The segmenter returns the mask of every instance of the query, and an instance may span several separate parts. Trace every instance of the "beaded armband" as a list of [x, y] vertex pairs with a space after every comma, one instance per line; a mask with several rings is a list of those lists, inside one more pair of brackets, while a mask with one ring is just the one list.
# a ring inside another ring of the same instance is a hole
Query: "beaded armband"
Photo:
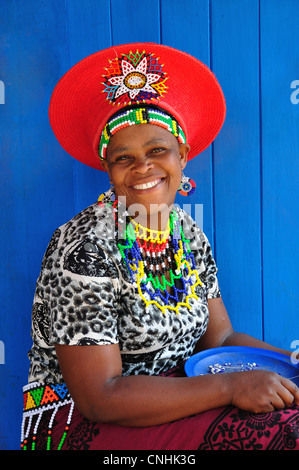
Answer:
[[23, 393], [24, 403], [22, 424], [21, 431], [21, 448], [24, 450], [35, 450], [38, 428], [44, 412], [49, 410], [53, 411], [49, 420], [47, 441], [45, 450], [51, 450], [51, 440], [52, 428], [55, 416], [59, 408], [69, 404], [70, 406], [69, 412], [65, 428], [61, 439], [56, 450], [61, 450], [67, 434], [71, 420], [74, 406], [74, 403], [67, 389], [65, 384], [59, 385], [61, 384], [42, 384], [34, 382], [23, 387]]

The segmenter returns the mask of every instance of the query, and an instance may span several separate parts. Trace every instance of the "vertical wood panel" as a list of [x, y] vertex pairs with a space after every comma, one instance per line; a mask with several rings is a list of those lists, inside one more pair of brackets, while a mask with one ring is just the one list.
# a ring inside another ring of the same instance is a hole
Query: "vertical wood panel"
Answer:
[[160, 43], [160, 11], [159, 0], [150, 0], [137, 2], [133, 0], [111, 0], [112, 42], [113, 40], [113, 45], [135, 42], [153, 42]]
[[[161, 7], [161, 15], [162, 35], [163, 43], [184, 51], [196, 57], [208, 66], [210, 66], [210, 48], [209, 25], [209, 0], [189, 0], [187, 10], [182, 15], [182, 2], [179, 0], [167, 1], [169, 0], [162, 0]], [[211, 146], [198, 156], [189, 162], [184, 172], [186, 176], [192, 177], [195, 181], [197, 186], [194, 194], [189, 197], [185, 197], [177, 195], [176, 202], [183, 207], [200, 223], [213, 248], [213, 201], [212, 178], [212, 161]], [[181, 73], [185, 75], [187, 84], [190, 71], [186, 72], [182, 69]], [[201, 211], [203, 212], [203, 216], [202, 225], [200, 219]]]
[[[69, 53], [69, 65], [70, 67], [89, 55], [107, 47], [111, 47], [111, 29], [110, 6], [110, 0], [102, 0], [99, 3], [94, 0], [67, 0], [67, 22]], [[98, 197], [101, 193], [109, 188], [109, 180], [106, 173], [90, 168], [82, 163], [66, 155], [66, 158], [72, 159], [73, 170], [74, 174], [74, 184], [75, 210], [74, 215], [96, 201]]]
[[262, 303], [261, 258], [260, 207], [260, 159], [259, 136], [259, 17], [258, 0], [243, 0], [241, 4], [232, 0], [211, 0], [212, 67], [222, 86], [227, 103], [227, 117], [222, 131], [214, 146], [215, 229], [216, 252], [223, 297], [235, 328], [262, 338]]
[[268, 341], [278, 343], [283, 347], [290, 349], [291, 342], [299, 339], [298, 295], [299, 290], [298, 273], [299, 257], [298, 240], [299, 200], [298, 196], [299, 180], [299, 105], [291, 103], [291, 82], [299, 79], [298, 59], [299, 54], [298, 2], [294, 0], [276, 0], [274, 9], [271, 0], [261, 0], [261, 58], [262, 120], [263, 137], [262, 142], [263, 168], [263, 260], [265, 319], [265, 336]]
[[[64, 160], [58, 163], [57, 156], [53, 157], [55, 150], [54, 140], [49, 127], [47, 115], [48, 103], [52, 88], [62, 72], [62, 63], [65, 59], [65, 18], [63, 3], [60, 8], [54, 3], [23, 1], [1, 2], [1, 76], [6, 86], [6, 98], [5, 105], [1, 106], [1, 171], [1, 198], [3, 202], [1, 214], [1, 281], [2, 293], [0, 297], [1, 339], [5, 346], [5, 364], [0, 366], [1, 402], [1, 448], [18, 448], [19, 442], [22, 405], [21, 388], [27, 380], [29, 363], [26, 355], [31, 344], [30, 335], [30, 317], [35, 283], [40, 267], [42, 257], [52, 232], [72, 211], [72, 178], [67, 178], [71, 166]], [[65, 201], [65, 194], [70, 195], [71, 205], [70, 211], [61, 201]]]

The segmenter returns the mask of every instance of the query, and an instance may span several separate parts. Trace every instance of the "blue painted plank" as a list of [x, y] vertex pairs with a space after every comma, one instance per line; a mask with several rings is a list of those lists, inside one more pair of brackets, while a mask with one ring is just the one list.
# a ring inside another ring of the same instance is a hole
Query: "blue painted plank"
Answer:
[[1, 186], [0, 190], [2, 205], [1, 218], [1, 285], [2, 293], [0, 303], [1, 319], [0, 338], [5, 347], [5, 364], [0, 364], [0, 381], [1, 385], [0, 404], [0, 449], [19, 449], [22, 402], [22, 387], [27, 380], [29, 363], [26, 356], [31, 343], [30, 334], [31, 308], [36, 279], [44, 251], [54, 228], [68, 216], [68, 210], [58, 201], [64, 201], [66, 194], [71, 194], [72, 202], [72, 178], [68, 178], [68, 163], [53, 155], [54, 147], [52, 134], [49, 127], [47, 115], [48, 102], [52, 87], [62, 72], [61, 64], [65, 56], [65, 18], [63, 9], [56, 4], [40, 2], [16, 2], [6, 1], [1, 3], [1, 74], [5, 85], [6, 99], [0, 110], [1, 116]]
[[215, 232], [216, 254], [219, 270], [219, 276], [223, 297], [235, 329], [262, 338], [262, 308], [260, 208], [260, 171], [259, 98], [259, 2], [255, 0], [244, 0], [240, 9], [240, 3], [233, 0], [212, 0], [211, 5], [212, 66], [222, 86], [227, 104], [227, 116], [223, 129], [214, 145]]
[[[82, 6], [82, 0], [68, 0], [66, 6], [69, 52], [69, 62], [71, 66], [89, 55], [112, 45], [111, 40], [110, 0], [105, 0], [98, 2], [91, 0], [86, 0]], [[110, 186], [107, 174], [89, 167], [75, 160], [73, 162], [75, 214], [96, 201], [99, 195]]]
[[114, 45], [135, 42], [160, 42], [160, 11], [159, 0], [149, 0], [136, 2], [132, 0], [111, 0], [111, 14], [112, 36], [112, 44]]
[[291, 87], [292, 82], [299, 79], [298, 67], [299, 45], [299, 34], [298, 25], [299, 5], [297, 0], [277, 1], [261, 0], [261, 72], [263, 144], [262, 148], [263, 164], [263, 259], [265, 322], [265, 336], [268, 341], [278, 343], [282, 347], [290, 349], [292, 341], [299, 341], [299, 318], [298, 314], [299, 294], [298, 267], [299, 263], [298, 235], [299, 221], [299, 106], [292, 97], [294, 91]]
[[111, 21], [110, 0], [102, 0], [98, 2], [94, 0], [85, 0], [83, 4], [81, 0], [66, 0], [67, 31], [68, 35], [68, 46], [70, 67], [85, 57], [93, 53], [112, 45], [111, 28]]
[[209, 5], [209, 0], [189, 0], [187, 4], [183, 5], [181, 0], [161, 0], [161, 20], [162, 42], [172, 47], [175, 47], [192, 55], [202, 61], [209, 66], [210, 56]]
[[[182, 15], [182, 2], [179, 0], [168, 1], [162, 0], [161, 5], [161, 17], [162, 39], [163, 44], [171, 46], [188, 53], [199, 59], [208, 66], [210, 66], [210, 47], [209, 24], [209, 0], [190, 0], [188, 3], [188, 10]], [[192, 177], [196, 183], [196, 190], [191, 196], [187, 198], [178, 194], [175, 202], [187, 210], [205, 232], [213, 248], [213, 198], [212, 175], [212, 147], [208, 148], [197, 157], [189, 162], [184, 172], [186, 176]], [[188, 78], [188, 74], [183, 69], [179, 72], [185, 75], [187, 84]]]

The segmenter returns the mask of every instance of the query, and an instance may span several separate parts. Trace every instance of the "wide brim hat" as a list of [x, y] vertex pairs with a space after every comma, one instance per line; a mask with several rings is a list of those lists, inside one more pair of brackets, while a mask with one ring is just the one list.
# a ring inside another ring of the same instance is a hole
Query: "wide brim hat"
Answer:
[[188, 156], [189, 160], [198, 155], [210, 145], [219, 132], [224, 122], [226, 109], [223, 93], [215, 76], [206, 65], [189, 54], [167, 46], [151, 43], [134, 43], [114, 46], [90, 55], [76, 64], [60, 79], [53, 92], [49, 108], [50, 123], [54, 133], [63, 148], [73, 157], [91, 167], [103, 170], [99, 153], [99, 140], [108, 119], [113, 115], [129, 105], [144, 104], [158, 106], [172, 115], [179, 123], [191, 148]]

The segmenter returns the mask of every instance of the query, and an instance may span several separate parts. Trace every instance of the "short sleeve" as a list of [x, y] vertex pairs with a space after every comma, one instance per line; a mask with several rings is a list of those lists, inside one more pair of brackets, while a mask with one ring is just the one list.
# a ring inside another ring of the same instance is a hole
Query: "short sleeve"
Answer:
[[118, 316], [118, 288], [119, 282], [117, 268], [108, 252], [90, 238], [81, 239], [65, 245], [62, 241], [58, 240], [57, 247], [52, 247], [52, 253], [46, 253], [40, 278], [38, 284], [38, 295], [42, 300], [49, 317], [49, 327], [48, 338], [49, 344], [84, 345], [95, 345], [114, 344], [118, 342], [118, 330], [117, 326]]
[[210, 299], [221, 297], [218, 279], [217, 275], [218, 269], [215, 261], [213, 257], [212, 249], [208, 240], [206, 236], [202, 232], [203, 244], [202, 242], [203, 256], [203, 260], [205, 269], [202, 275], [207, 288], [207, 298]]

